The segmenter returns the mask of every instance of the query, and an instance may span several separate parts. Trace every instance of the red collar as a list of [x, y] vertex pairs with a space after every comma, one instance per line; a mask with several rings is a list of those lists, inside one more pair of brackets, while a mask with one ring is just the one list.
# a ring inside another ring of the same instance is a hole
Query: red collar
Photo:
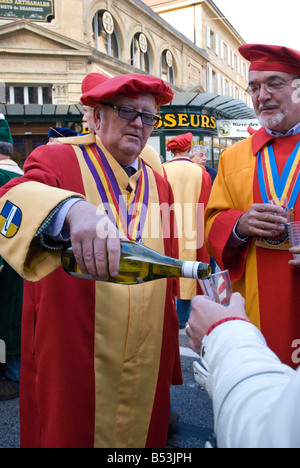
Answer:
[[257, 155], [260, 150], [268, 143], [274, 139], [274, 137], [268, 133], [264, 127], [261, 127], [253, 136], [252, 144], [253, 152], [254, 155]]

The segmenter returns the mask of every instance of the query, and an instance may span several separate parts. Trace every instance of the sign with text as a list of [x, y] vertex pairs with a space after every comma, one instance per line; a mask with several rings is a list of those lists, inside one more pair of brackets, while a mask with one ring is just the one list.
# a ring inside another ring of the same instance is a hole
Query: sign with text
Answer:
[[261, 127], [257, 119], [252, 120], [223, 120], [217, 121], [217, 125], [218, 133], [219, 138], [248, 138], [250, 134], [249, 127], [251, 127], [252, 131], [258, 131]]
[[26, 19], [34, 21], [50, 22], [54, 17], [54, 0], [0, 0], [0, 18], [5, 19]]
[[181, 129], [216, 129], [216, 121], [215, 117], [203, 114], [193, 113], [172, 113], [168, 114], [161, 114], [161, 120], [157, 128], [168, 128], [172, 129], [176, 128]]

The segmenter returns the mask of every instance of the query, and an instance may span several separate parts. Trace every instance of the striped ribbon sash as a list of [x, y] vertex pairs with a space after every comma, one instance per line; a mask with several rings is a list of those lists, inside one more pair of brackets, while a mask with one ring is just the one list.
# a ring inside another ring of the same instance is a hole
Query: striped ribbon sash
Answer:
[[129, 206], [126, 204], [115, 175], [106, 157], [103, 152], [97, 145], [79, 145], [86, 163], [94, 179], [106, 213], [111, 222], [116, 226], [118, 230], [130, 240], [139, 242], [142, 238], [142, 235], [147, 216], [149, 200], [149, 179], [145, 163], [141, 159], [142, 165], [141, 174], [138, 181], [133, 200]]
[[286, 163], [281, 178], [279, 175], [274, 152], [272, 144], [266, 145], [258, 155], [258, 176], [261, 194], [264, 203], [266, 203], [270, 200], [280, 199], [286, 197], [289, 199], [289, 208], [293, 210], [300, 190], [300, 141], [299, 141]]
[[[284, 207], [281, 200], [287, 197], [288, 201], [288, 206], [291, 222], [294, 216], [294, 208], [300, 189], [300, 140], [286, 162], [281, 178], [280, 178], [272, 144], [266, 145], [258, 154], [258, 161], [257, 165], [259, 185], [262, 198], [264, 203], [267, 203], [271, 200], [276, 200], [275, 203]], [[256, 244], [261, 247], [287, 251], [290, 247], [288, 232], [287, 227], [284, 234], [275, 238], [261, 238], [257, 239]]]

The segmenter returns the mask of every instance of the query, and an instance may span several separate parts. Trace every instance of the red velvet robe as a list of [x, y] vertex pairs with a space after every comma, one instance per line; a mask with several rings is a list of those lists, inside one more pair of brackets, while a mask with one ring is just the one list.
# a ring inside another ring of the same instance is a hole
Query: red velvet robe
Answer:
[[[56, 146], [38, 147], [27, 160], [24, 177], [13, 181], [1, 190], [0, 211], [7, 200], [16, 204], [22, 214], [22, 223], [13, 239], [0, 238], [0, 245], [5, 257], [25, 279], [24, 301], [22, 331], [22, 361], [20, 401], [21, 447], [68, 447], [165, 447], [170, 411], [170, 384], [182, 384], [178, 340], [178, 322], [174, 301], [176, 283], [171, 279], [134, 286], [113, 285], [69, 277], [60, 266], [60, 253], [45, 250], [33, 237], [47, 216], [57, 204], [70, 196], [78, 195], [97, 205], [98, 195], [84, 161], [71, 146]], [[150, 204], [154, 199], [162, 203], [173, 204], [172, 190], [167, 181], [147, 166], [150, 183]], [[178, 249], [171, 239], [166, 237], [162, 240], [145, 239], [145, 244], [151, 247], [161, 245], [162, 253], [175, 257]], [[102, 148], [111, 164], [116, 163], [106, 150]], [[128, 185], [127, 177], [120, 173], [121, 180]], [[163, 225], [164, 220], [156, 219], [157, 223]], [[121, 189], [126, 195], [126, 186]]]

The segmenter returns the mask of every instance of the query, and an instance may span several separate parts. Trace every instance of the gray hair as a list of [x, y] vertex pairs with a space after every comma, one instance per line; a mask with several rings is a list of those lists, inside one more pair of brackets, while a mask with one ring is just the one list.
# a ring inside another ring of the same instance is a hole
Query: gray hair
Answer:
[[0, 141], [0, 154], [11, 157], [13, 156], [14, 149], [12, 144], [8, 142], [6, 142]]
[[205, 146], [201, 145], [197, 145], [193, 147], [190, 153], [193, 157], [199, 150], [205, 151], [206, 154], [207, 152], [207, 148]]

